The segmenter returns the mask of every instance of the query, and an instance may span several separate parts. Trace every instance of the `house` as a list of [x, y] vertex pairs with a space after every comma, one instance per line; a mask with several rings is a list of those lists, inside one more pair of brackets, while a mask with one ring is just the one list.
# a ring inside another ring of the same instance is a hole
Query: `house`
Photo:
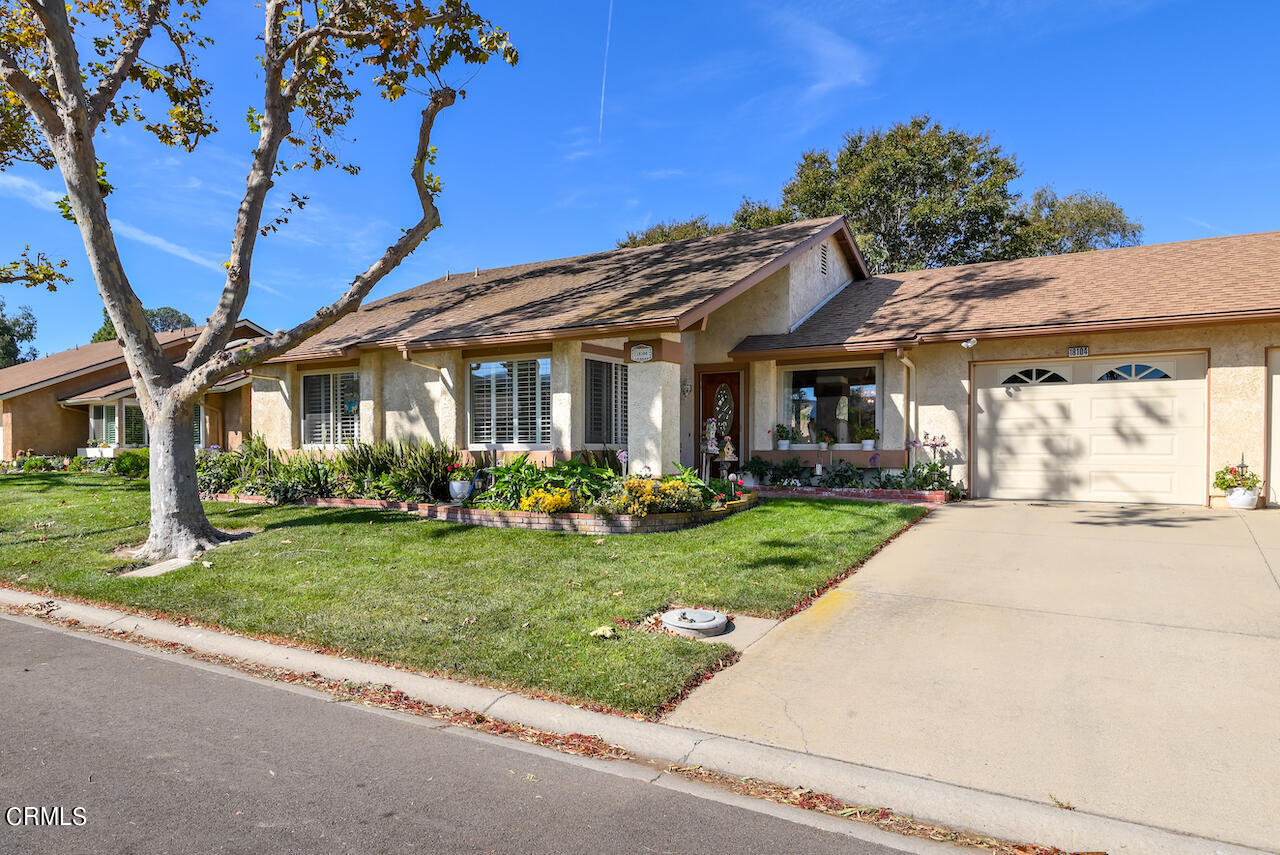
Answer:
[[[147, 446], [147, 432], [120, 344], [115, 340], [84, 345], [0, 370], [0, 460], [9, 460], [22, 453], [73, 455], [92, 445], [96, 456], [114, 456], [115, 450]], [[196, 408], [193, 420], [193, 440], [200, 448], [215, 445], [233, 449], [250, 430], [250, 379], [242, 374], [225, 378], [212, 388]], [[202, 329], [197, 327], [156, 334], [161, 347], [175, 362], [183, 357]], [[241, 321], [233, 334], [238, 342], [266, 334], [265, 330], [250, 321]]]
[[[1211, 470], [1244, 459], [1271, 483], [1270, 441], [1280, 422], [1270, 414], [1269, 397], [1280, 373], [1280, 232], [870, 276], [843, 218], [828, 218], [693, 240], [451, 275], [369, 304], [278, 360], [253, 370], [252, 424], [274, 447], [327, 450], [353, 441], [418, 437], [453, 443], [474, 457], [526, 451], [539, 460], [565, 458], [586, 449], [627, 449], [630, 469], [657, 472], [699, 462], [702, 425], [712, 417], [743, 460], [751, 456], [893, 468], [934, 452], [916, 446], [926, 436], [946, 436], [945, 460], [976, 497], [1207, 504]], [[786, 424], [798, 436], [787, 452], [775, 449], [774, 425]], [[861, 451], [855, 438], [873, 429], [880, 434], [876, 451]], [[836, 440], [829, 452], [815, 444], [824, 431]]]

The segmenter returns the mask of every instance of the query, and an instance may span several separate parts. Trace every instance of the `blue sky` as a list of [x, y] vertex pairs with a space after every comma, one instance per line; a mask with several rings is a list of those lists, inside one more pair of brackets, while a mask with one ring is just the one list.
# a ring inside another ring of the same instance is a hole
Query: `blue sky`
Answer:
[[[1148, 243], [1280, 229], [1280, 54], [1273, 43], [1280, 19], [1278, 3], [1116, 2], [1017, 0], [978, 2], [646, 2], [614, 0], [602, 115], [608, 0], [551, 5], [473, 0], [473, 5], [509, 29], [522, 57], [519, 66], [486, 65], [467, 86], [468, 96], [436, 122], [444, 226], [373, 293], [384, 296], [443, 274], [608, 249], [627, 231], [664, 219], [703, 213], [725, 219], [744, 195], [774, 200], [804, 149], [835, 147], [848, 129], [886, 125], [922, 113], [970, 132], [985, 132], [1019, 159], [1025, 173], [1016, 186], [1023, 193], [1049, 183], [1061, 192], [1102, 190], [1144, 223]], [[162, 148], [135, 127], [112, 131], [99, 145], [117, 192], [108, 200], [128, 273], [145, 306], [173, 305], [202, 321], [215, 301], [252, 140], [242, 116], [260, 98], [254, 60], [261, 11], [249, 3], [218, 2], [205, 15], [217, 41], [203, 61], [221, 130], [192, 155]], [[298, 173], [279, 185], [277, 203], [291, 190], [310, 194], [313, 202], [278, 234], [260, 240], [246, 315], [270, 328], [290, 326], [333, 298], [418, 214], [407, 174], [420, 106], [409, 98], [393, 106], [371, 97], [339, 150], [365, 167], [361, 175]], [[101, 309], [76, 230], [52, 209], [64, 190], [57, 174], [16, 167], [0, 175], [0, 257], [11, 258], [26, 244], [69, 258], [76, 282], [52, 294], [7, 286], [1, 293], [11, 308], [29, 303], [39, 319], [38, 347], [43, 354], [85, 342], [100, 323]]]

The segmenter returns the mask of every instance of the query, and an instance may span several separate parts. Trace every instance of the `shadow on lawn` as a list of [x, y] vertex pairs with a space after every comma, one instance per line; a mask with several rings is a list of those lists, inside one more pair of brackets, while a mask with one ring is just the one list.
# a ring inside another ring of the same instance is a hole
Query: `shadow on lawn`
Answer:
[[264, 507], [304, 507], [300, 506], [278, 506], [244, 505], [219, 510], [211, 515], [219, 527], [246, 527], [255, 523], [262, 526], [264, 531], [335, 525], [402, 525], [408, 523], [419, 523], [412, 531], [414, 538], [428, 537], [437, 538], [472, 530], [474, 526], [430, 520], [403, 512], [372, 509], [306, 508], [312, 512], [278, 520], [265, 521], [260, 519]]

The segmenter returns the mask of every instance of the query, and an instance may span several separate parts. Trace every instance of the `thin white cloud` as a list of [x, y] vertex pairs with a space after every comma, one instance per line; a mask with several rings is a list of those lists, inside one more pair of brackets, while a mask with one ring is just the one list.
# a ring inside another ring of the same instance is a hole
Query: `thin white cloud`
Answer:
[[224, 275], [226, 270], [221, 261], [216, 260], [122, 221], [115, 221], [112, 227], [114, 232], [126, 238], [151, 247], [155, 249]]
[[1219, 235], [1224, 234], [1223, 230], [1216, 226], [1204, 221], [1194, 218], [1186, 217], [1187, 222], [1206, 230]]
[[775, 19], [782, 37], [792, 45], [804, 59], [804, 66], [811, 80], [802, 93], [806, 100], [817, 99], [847, 87], [867, 85], [872, 62], [862, 49], [835, 31], [803, 17], [794, 15], [778, 15]]
[[56, 202], [65, 195], [46, 189], [36, 182], [19, 176], [7, 174], [0, 174], [0, 194], [24, 200], [38, 209], [52, 211], [57, 211]]
[[686, 175], [686, 170], [678, 168], [661, 169], [653, 170], [644, 173], [644, 177], [651, 179], [660, 179], [681, 177]]

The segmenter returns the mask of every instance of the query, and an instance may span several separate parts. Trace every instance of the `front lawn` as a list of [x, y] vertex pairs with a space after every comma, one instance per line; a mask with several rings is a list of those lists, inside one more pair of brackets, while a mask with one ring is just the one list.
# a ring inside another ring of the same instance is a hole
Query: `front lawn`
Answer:
[[774, 500], [709, 526], [674, 533], [607, 537], [455, 525], [388, 511], [208, 503], [210, 518], [220, 527], [264, 529], [248, 540], [224, 546], [187, 568], [156, 578], [122, 579], [113, 575], [127, 563], [109, 552], [115, 547], [145, 540], [148, 509], [146, 481], [128, 482], [108, 475], [0, 475], [0, 578], [16, 585], [193, 618], [244, 633], [278, 635], [428, 671], [602, 704], [623, 711], [652, 714], [728, 651], [726, 647], [650, 633], [623, 631], [614, 639], [593, 639], [588, 632], [617, 618], [638, 619], [673, 601], [713, 607], [732, 613], [777, 616], [925, 513], [918, 507], [840, 501]]

